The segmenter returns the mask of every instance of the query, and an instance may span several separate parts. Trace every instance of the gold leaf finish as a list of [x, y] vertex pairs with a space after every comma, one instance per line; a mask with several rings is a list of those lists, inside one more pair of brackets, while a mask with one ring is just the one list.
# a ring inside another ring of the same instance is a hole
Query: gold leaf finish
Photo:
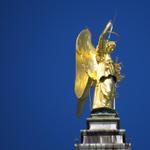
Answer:
[[110, 55], [113, 51], [115, 49], [116, 45], [115, 41], [109, 41], [106, 37], [109, 33], [110, 35], [110, 30], [112, 30], [112, 25], [111, 21], [109, 21], [102, 33], [101, 33], [97, 47], [95, 49], [94, 47], [91, 40], [91, 34], [89, 30], [87, 29], [82, 30], [79, 34], [76, 41], [76, 70], [75, 89], [75, 93], [77, 97], [78, 101], [78, 105], [77, 114], [79, 117], [83, 111], [84, 105], [87, 98], [89, 94], [91, 87], [94, 87], [94, 95], [93, 99], [92, 110], [100, 108], [107, 108], [114, 109], [114, 102], [117, 82], [121, 81], [122, 76], [120, 72], [121, 70], [121, 66], [120, 64], [116, 62], [114, 63]]

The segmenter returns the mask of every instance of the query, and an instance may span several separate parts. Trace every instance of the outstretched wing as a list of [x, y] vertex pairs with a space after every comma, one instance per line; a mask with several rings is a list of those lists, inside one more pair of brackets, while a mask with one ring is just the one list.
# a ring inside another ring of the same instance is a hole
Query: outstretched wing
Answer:
[[91, 74], [92, 76], [94, 65], [94, 61], [96, 61], [95, 57], [96, 51], [92, 44], [91, 39], [91, 34], [89, 30], [87, 29], [83, 30], [82, 30], [78, 36], [76, 42], [76, 72], [75, 89], [75, 93], [77, 97], [78, 101], [78, 105], [77, 114], [79, 117], [83, 110], [84, 104], [88, 96], [91, 85], [92, 80], [90, 76]]

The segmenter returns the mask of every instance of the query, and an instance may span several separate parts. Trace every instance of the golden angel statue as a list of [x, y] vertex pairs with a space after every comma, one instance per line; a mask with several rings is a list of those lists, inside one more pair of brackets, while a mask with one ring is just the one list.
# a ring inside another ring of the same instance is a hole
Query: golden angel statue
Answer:
[[89, 30], [87, 29], [82, 30], [79, 34], [76, 41], [76, 70], [75, 89], [75, 93], [77, 97], [78, 101], [77, 115], [80, 116], [83, 111], [84, 105], [89, 94], [91, 87], [94, 87], [94, 93], [92, 105], [92, 111], [95, 110], [103, 108], [114, 109], [114, 103], [116, 92], [116, 88], [117, 82], [119, 82], [120, 81], [122, 77], [120, 72], [121, 68], [121, 67], [120, 63], [114, 62], [112, 60], [110, 55], [115, 48], [116, 47], [116, 43], [117, 42], [108, 40], [107, 37], [111, 32], [112, 26], [113, 26], [111, 21], [109, 21], [99, 38], [99, 40], [98, 44], [96, 48], [92, 45], [91, 38], [91, 34]]

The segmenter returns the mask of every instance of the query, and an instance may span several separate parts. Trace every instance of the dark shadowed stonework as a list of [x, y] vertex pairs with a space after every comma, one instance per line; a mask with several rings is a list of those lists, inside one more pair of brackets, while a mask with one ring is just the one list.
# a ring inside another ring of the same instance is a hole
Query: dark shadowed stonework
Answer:
[[75, 150], [106, 150], [104, 149], [110, 150], [114, 150], [112, 149], [119, 150], [131, 150], [131, 143], [127, 143], [126, 140], [125, 130], [124, 129], [120, 129], [120, 119], [116, 113], [114, 112], [95, 112], [97, 113], [92, 113], [90, 117], [88, 118], [87, 119], [87, 129], [83, 130], [80, 131], [80, 142], [79, 144], [75, 144]]

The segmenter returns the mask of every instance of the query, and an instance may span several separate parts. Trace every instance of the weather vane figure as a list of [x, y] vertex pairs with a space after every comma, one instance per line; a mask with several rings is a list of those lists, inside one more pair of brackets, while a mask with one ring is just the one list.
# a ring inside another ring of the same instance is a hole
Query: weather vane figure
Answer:
[[75, 93], [77, 97], [78, 101], [77, 115], [80, 116], [83, 111], [84, 105], [89, 94], [91, 87], [94, 87], [94, 94], [92, 104], [92, 111], [103, 109], [111, 109], [111, 110], [115, 109], [114, 103], [116, 92], [116, 88], [117, 82], [119, 82], [120, 81], [122, 77], [120, 72], [121, 68], [120, 63], [114, 62], [111, 58], [111, 54], [115, 48], [116, 47], [116, 43], [115, 41], [111, 41], [110, 42], [109, 37], [112, 32], [112, 28], [113, 26], [111, 21], [109, 21], [99, 38], [98, 44], [96, 48], [95, 49], [91, 41], [91, 34], [89, 30], [87, 29], [82, 30], [79, 34], [76, 41], [76, 72], [75, 89]]

